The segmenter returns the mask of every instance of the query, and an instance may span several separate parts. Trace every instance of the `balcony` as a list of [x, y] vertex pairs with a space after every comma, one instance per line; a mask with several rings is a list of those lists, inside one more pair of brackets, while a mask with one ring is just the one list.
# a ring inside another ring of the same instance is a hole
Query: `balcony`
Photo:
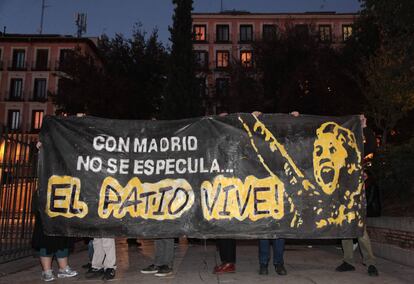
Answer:
[[27, 71], [27, 62], [25, 61], [23, 62], [10, 62], [10, 66], [9, 64], [8, 69], [10, 71]]
[[214, 37], [215, 41], [213, 42], [220, 44], [230, 44], [232, 43], [230, 38], [230, 34], [226, 40], [226, 38], [218, 37], [218, 34], [216, 33], [215, 32]]
[[47, 62], [32, 62], [31, 69], [33, 71], [49, 71], [51, 70], [50, 66], [50, 62], [49, 61]]
[[22, 92], [19, 94], [13, 94], [10, 90], [6, 92], [6, 95], [4, 101], [15, 102], [20, 102], [24, 101], [25, 94], [26, 93]]
[[33, 92], [31, 92], [29, 97], [29, 101], [32, 102], [39, 102], [43, 103], [48, 101], [48, 97], [49, 97], [51, 93], [50, 92], [46, 92], [45, 94], [40, 95]]
[[238, 37], [238, 43], [241, 44], [250, 44], [254, 42], [256, 38], [255, 34], [248, 35], [244, 34], [240, 34], [239, 32]]
[[196, 35], [198, 34], [194, 35], [192, 40], [193, 42], [193, 44], [205, 44], [209, 42], [209, 36], [208, 34], [204, 34], [204, 38], [202, 35]]

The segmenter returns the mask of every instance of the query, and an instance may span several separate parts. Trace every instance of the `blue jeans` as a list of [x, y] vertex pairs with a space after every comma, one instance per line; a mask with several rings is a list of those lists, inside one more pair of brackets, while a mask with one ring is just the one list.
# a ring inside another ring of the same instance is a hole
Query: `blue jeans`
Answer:
[[279, 264], [284, 264], [283, 254], [284, 254], [285, 239], [274, 239], [270, 240], [267, 239], [263, 240], [259, 240], [259, 261], [261, 265], [268, 265], [270, 258], [270, 242], [272, 242], [273, 250], [273, 263], [274, 265]]

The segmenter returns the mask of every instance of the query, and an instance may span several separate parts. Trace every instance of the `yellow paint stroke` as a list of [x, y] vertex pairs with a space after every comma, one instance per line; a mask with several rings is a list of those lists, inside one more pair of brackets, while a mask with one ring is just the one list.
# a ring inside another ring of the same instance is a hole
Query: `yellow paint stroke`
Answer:
[[262, 179], [251, 176], [246, 177], [244, 182], [238, 178], [220, 175], [214, 178], [213, 182], [208, 181], [204, 181], [201, 186], [201, 202], [203, 214], [206, 220], [229, 220], [234, 218], [241, 221], [247, 219], [254, 221], [264, 218], [272, 218], [280, 221], [284, 216], [284, 204], [283, 200], [284, 186], [282, 182], [275, 176]]
[[145, 219], [168, 220], [179, 218], [182, 214], [190, 209], [194, 203], [194, 193], [189, 183], [183, 179], [165, 179], [155, 183], [143, 183], [136, 177], [132, 178], [124, 188], [114, 177], [106, 177], [102, 184], [100, 192], [98, 210], [98, 215], [102, 218], [106, 219], [112, 216], [118, 219], [122, 218], [128, 213], [132, 218], [140, 217]]
[[85, 217], [88, 212], [88, 207], [86, 203], [80, 200], [80, 192], [81, 188], [80, 179], [75, 177], [67, 176], [60, 176], [54, 175], [49, 178], [48, 182], [47, 193], [47, 202], [45, 210], [48, 216], [53, 217], [62, 216], [68, 218], [76, 217], [81, 218]]

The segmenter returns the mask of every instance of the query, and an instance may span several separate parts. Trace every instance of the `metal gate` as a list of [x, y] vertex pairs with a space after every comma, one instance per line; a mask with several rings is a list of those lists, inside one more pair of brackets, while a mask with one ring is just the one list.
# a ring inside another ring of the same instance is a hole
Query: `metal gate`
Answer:
[[37, 135], [10, 132], [3, 126], [0, 130], [0, 263], [2, 263], [26, 256], [31, 254], [31, 240], [34, 223], [34, 217], [32, 213], [32, 196], [37, 184], [37, 150], [35, 145], [37, 140]]

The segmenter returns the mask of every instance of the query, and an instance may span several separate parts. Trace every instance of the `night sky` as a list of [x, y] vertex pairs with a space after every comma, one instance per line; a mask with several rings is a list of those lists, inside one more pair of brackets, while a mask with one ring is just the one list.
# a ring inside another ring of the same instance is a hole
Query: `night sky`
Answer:
[[[86, 36], [98, 36], [105, 33], [112, 37], [116, 33], [122, 33], [127, 36], [131, 35], [131, 30], [135, 22], [141, 22], [145, 31], [149, 32], [158, 26], [160, 39], [167, 44], [169, 35], [168, 27], [171, 23], [173, 9], [172, 0], [45, 0], [48, 6], [45, 11], [43, 33], [75, 35], [76, 29], [74, 17], [75, 12], [87, 12], [88, 23]], [[254, 12], [295, 12], [318, 11], [357, 12], [360, 5], [358, 0], [223, 0], [223, 10], [244, 10]], [[41, 5], [42, 0], [0, 0], [0, 25], [1, 31], [5, 25], [8, 33], [38, 33], [40, 25]], [[194, 12], [220, 12], [221, 0], [194, 0]]]

